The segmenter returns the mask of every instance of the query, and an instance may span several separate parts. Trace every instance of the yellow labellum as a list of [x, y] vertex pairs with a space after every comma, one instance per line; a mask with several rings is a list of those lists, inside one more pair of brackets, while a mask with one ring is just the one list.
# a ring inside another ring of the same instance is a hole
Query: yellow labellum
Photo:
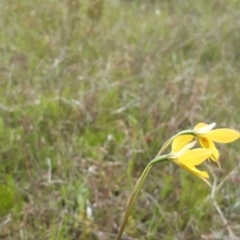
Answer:
[[220, 164], [218, 160], [219, 156], [219, 152], [215, 146], [215, 144], [211, 141], [204, 137], [198, 137], [197, 139], [200, 146], [204, 148], [211, 149], [212, 151], [212, 155], [209, 157], [220, 166]]

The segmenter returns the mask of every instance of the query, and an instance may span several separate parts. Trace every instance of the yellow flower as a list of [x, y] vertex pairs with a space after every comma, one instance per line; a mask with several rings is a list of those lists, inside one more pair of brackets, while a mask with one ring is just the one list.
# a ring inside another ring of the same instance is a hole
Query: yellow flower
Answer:
[[[232, 142], [236, 140], [240, 137], [240, 133], [237, 131], [230, 129], [227, 128], [217, 129], [212, 130], [216, 124], [214, 123], [208, 125], [204, 123], [200, 123], [195, 126], [193, 131], [191, 135], [181, 135], [177, 136], [174, 140], [174, 143], [178, 149], [184, 146], [188, 143], [195, 137], [200, 146], [204, 148], [211, 149], [212, 151], [210, 158], [220, 166], [220, 164], [218, 160], [219, 156], [219, 153], [215, 146], [214, 142], [221, 143], [227, 143]], [[191, 133], [186, 133], [189, 134]]]
[[211, 186], [207, 179], [209, 176], [207, 172], [203, 171], [201, 171], [195, 167], [205, 161], [208, 157], [210, 157], [212, 153], [211, 149], [202, 148], [198, 148], [191, 150], [190, 150], [196, 143], [196, 141], [190, 143], [185, 146], [180, 150], [179, 147], [179, 143], [177, 138], [176, 137], [173, 141], [172, 146], [172, 151], [169, 158], [178, 165], [194, 175], [198, 177]]

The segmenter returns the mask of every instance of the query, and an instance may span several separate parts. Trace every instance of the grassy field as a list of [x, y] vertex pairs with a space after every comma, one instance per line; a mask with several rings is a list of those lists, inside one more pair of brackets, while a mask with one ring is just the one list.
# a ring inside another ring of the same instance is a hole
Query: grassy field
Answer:
[[[17, 240], [43, 239], [98, 240], [115, 239], [132, 188], [146, 165], [157, 153], [164, 142], [178, 131], [191, 128], [199, 122], [216, 123], [218, 127], [227, 127], [240, 130], [240, 1], [234, 0], [187, 1], [101, 0], [97, 2], [80, 0], [22, 1], [2, 0], [0, 11], [0, 203], [0, 239]], [[142, 190], [129, 219], [123, 239], [157, 240], [240, 239], [240, 149], [239, 141], [228, 145], [219, 145], [222, 170], [213, 164], [204, 165], [212, 175], [213, 190], [195, 177], [171, 163], [163, 163], [154, 167]]]

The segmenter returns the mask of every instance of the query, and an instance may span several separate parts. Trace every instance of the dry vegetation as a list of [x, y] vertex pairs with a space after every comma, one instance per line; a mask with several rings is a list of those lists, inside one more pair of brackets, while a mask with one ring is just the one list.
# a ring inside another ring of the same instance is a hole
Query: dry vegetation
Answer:
[[[240, 130], [240, 1], [234, 0], [186, 1], [110, 0], [88, 1], [80, 0], [22, 1], [2, 0], [0, 11], [0, 191], [0, 239], [21, 240], [39, 239], [104, 240], [115, 238], [132, 187], [149, 160], [153, 158], [165, 140], [180, 130], [190, 128], [200, 121], [217, 122], [218, 127], [225, 126]], [[237, 142], [226, 146], [221, 146], [221, 170], [212, 164], [206, 166], [212, 174], [213, 190], [197, 179], [173, 164], [163, 163], [153, 169], [136, 203], [126, 229], [125, 239], [155, 240], [240, 239], [240, 176], [240, 146]], [[92, 208], [92, 219], [86, 217], [86, 208]]]

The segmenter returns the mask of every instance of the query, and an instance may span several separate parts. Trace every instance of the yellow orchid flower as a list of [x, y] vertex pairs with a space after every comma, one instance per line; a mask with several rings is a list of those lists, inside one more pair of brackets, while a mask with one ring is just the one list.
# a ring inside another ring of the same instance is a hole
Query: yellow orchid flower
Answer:
[[[139, 193], [143, 185], [153, 166], [158, 163], [166, 161], [172, 161], [189, 172], [201, 179], [210, 186], [211, 186], [208, 180], [209, 176], [207, 172], [200, 170], [196, 167], [207, 159], [210, 158], [219, 164], [218, 159], [219, 153], [215, 146], [213, 142], [228, 143], [236, 140], [240, 137], [240, 133], [234, 130], [225, 128], [221, 129], [217, 129], [213, 130], [215, 123], [210, 124], [208, 125], [204, 123], [200, 123], [195, 126], [193, 130], [187, 130], [179, 132], [178, 134], [174, 136], [169, 138], [163, 145], [155, 158], [151, 160], [143, 171], [136, 183], [128, 201], [127, 208], [117, 236], [116, 240], [120, 240], [127, 222], [129, 216]], [[165, 150], [172, 142], [172, 150], [170, 154], [161, 155]], [[197, 142], [202, 148], [191, 149], [196, 143]], [[196, 141], [191, 142], [195, 137]]]
[[[214, 123], [208, 125], [204, 123], [200, 123], [195, 126], [193, 131], [191, 134], [189, 132], [187, 133], [183, 133], [184, 135], [180, 135], [175, 138], [173, 143], [175, 148], [179, 150], [180, 149], [188, 143], [195, 137], [200, 146], [204, 148], [211, 149], [212, 151], [210, 158], [220, 166], [220, 164], [218, 160], [219, 156], [219, 153], [215, 146], [214, 142], [221, 143], [228, 143], [232, 142], [236, 140], [240, 137], [240, 133], [237, 131], [231, 129], [225, 128], [211, 130], [214, 128], [216, 124]], [[185, 135], [186, 134], [190, 134], [190, 135]]]
[[210, 157], [212, 153], [211, 149], [202, 148], [198, 148], [191, 150], [190, 150], [196, 143], [196, 141], [190, 143], [185, 146], [179, 151], [179, 143], [177, 138], [176, 137], [173, 141], [172, 146], [172, 151], [169, 158], [178, 165], [194, 175], [198, 177], [208, 184], [210, 187], [211, 185], [206, 178], [210, 178], [209, 177], [208, 173], [204, 171], [200, 171], [200, 170], [195, 167], [205, 161], [208, 157]]

